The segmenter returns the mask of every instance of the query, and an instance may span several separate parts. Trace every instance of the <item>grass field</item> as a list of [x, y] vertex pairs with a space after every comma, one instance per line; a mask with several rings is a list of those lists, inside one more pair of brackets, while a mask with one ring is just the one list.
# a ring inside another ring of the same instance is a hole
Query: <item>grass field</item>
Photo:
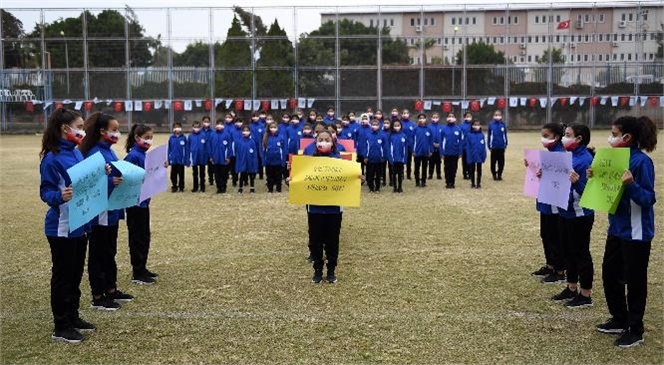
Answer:
[[[664, 360], [663, 240], [660, 230], [653, 244], [650, 263], [645, 345], [625, 351], [612, 346], [613, 337], [596, 332], [593, 327], [608, 318], [601, 282], [601, 265], [607, 221], [606, 214], [598, 213], [593, 230], [591, 249], [595, 266], [594, 308], [570, 310], [548, 299], [564, 287], [541, 284], [528, 274], [542, 265], [543, 257], [539, 234], [539, 219], [533, 200], [521, 195], [523, 174], [522, 149], [539, 147], [538, 133], [511, 133], [504, 182], [491, 182], [488, 164], [484, 166], [483, 190], [470, 189], [465, 181], [457, 181], [457, 190], [445, 190], [442, 181], [433, 180], [426, 189], [415, 189], [413, 181], [406, 181], [405, 193], [397, 196], [387, 191], [377, 195], [363, 191], [362, 208], [346, 209], [343, 220], [338, 284], [311, 285], [311, 269], [307, 262], [307, 233], [305, 208], [287, 204], [287, 193], [268, 195], [262, 181], [258, 182], [258, 193], [215, 195], [212, 188], [206, 193], [160, 194], [151, 204], [153, 239], [149, 267], [160, 274], [159, 284], [147, 287], [131, 284], [125, 224], [121, 222], [118, 256], [119, 288], [137, 297], [114, 314], [89, 309], [90, 293], [86, 272], [82, 285], [82, 317], [99, 326], [80, 346], [51, 342], [52, 318], [49, 305], [50, 253], [42, 228], [46, 205], [40, 201], [38, 163], [40, 136], [1, 136], [0, 145], [1, 244], [0, 249], [0, 363], [82, 364], [211, 363], [356, 363], [568, 363], [589, 364], [610, 363], [661, 364]], [[658, 175], [656, 215], [659, 224], [664, 213], [662, 148], [653, 154]], [[608, 130], [593, 131], [595, 144], [604, 147]], [[165, 143], [167, 135], [158, 135], [156, 144]], [[191, 189], [191, 175], [187, 169], [187, 189]]]

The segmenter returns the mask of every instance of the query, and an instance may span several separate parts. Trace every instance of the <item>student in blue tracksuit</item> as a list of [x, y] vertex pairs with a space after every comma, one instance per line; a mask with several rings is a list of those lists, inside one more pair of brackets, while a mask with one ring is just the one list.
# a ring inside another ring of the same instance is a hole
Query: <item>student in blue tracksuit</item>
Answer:
[[342, 144], [338, 143], [338, 133], [337, 131], [341, 129], [336, 126], [337, 125], [332, 124], [327, 126], [327, 131], [331, 134], [333, 138], [333, 142], [337, 148], [337, 150], [341, 153], [346, 152], [346, 147]]
[[409, 119], [410, 114], [408, 109], [404, 109], [401, 114], [401, 122], [403, 130], [409, 143], [408, 148], [408, 153], [406, 157], [406, 178], [411, 181], [411, 168], [413, 157], [413, 133], [415, 129], [416, 125], [414, 122]]
[[258, 169], [258, 163], [259, 147], [251, 135], [251, 127], [248, 125], [243, 125], [240, 138], [234, 141], [236, 162], [235, 169], [237, 174], [239, 174], [239, 184], [238, 193], [243, 193], [243, 189], [246, 185], [250, 185], [250, 192], [255, 194], [255, 179]]
[[[599, 332], [622, 335], [613, 343], [618, 347], [627, 348], [643, 344], [644, 327], [643, 320], [647, 299], [648, 267], [652, 241], [655, 233], [655, 220], [653, 207], [656, 201], [655, 190], [655, 171], [652, 159], [642, 151], [651, 152], [656, 149], [658, 128], [651, 119], [645, 116], [638, 118], [624, 115], [613, 122], [609, 142], [612, 147], [621, 147], [630, 148], [629, 169], [621, 175], [624, 191], [614, 214], [609, 214], [609, 224], [602, 268], [603, 287], [609, 312], [612, 317], [606, 322], [595, 327]], [[588, 172], [592, 177], [592, 169]]]
[[[299, 118], [297, 118], [292, 125], [291, 122], [291, 115], [286, 112], [281, 115], [281, 124], [278, 125], [278, 131], [280, 136], [288, 143], [289, 133], [290, 128], [296, 128], [299, 123]], [[288, 147], [286, 144], [286, 148]]]
[[433, 138], [433, 143], [434, 147], [433, 152], [428, 162], [429, 165], [428, 170], [428, 178], [429, 180], [433, 179], [433, 174], [435, 169], [437, 179], [440, 180], [441, 178], [441, 156], [442, 154], [440, 148], [443, 126], [440, 122], [440, 115], [436, 112], [431, 115], [431, 122], [429, 125]]
[[367, 184], [371, 192], [379, 192], [381, 184], [381, 172], [382, 163], [386, 158], [385, 148], [387, 144], [385, 136], [380, 129], [380, 124], [378, 120], [374, 119], [371, 124], [371, 132], [367, 134], [365, 143], [364, 152], [367, 175]]
[[215, 131], [212, 135], [210, 142], [210, 146], [211, 150], [210, 157], [215, 169], [214, 168], [216, 187], [216, 193], [221, 194], [226, 193], [230, 162], [233, 155], [233, 141], [230, 132], [226, 130], [226, 126], [223, 119], [218, 119], [215, 127]]
[[394, 106], [391, 110], [389, 119], [390, 121], [391, 122], [395, 120], [396, 119], [400, 119], [399, 109], [395, 107]]
[[464, 145], [463, 143], [463, 148], [466, 152], [468, 167], [469, 178], [471, 181], [471, 188], [481, 189], [482, 165], [486, 159], [486, 145], [484, 136], [481, 128], [481, 124], [479, 120], [475, 119], [472, 124], [470, 132], [466, 135]]
[[[558, 208], [555, 206], [537, 201], [536, 208], [540, 215], [540, 232], [546, 264], [530, 275], [540, 277], [543, 283], [563, 283], [565, 280], [565, 261], [563, 255], [563, 249], [560, 238]], [[552, 152], [564, 152], [565, 150], [561, 141], [566, 127], [558, 123], [547, 123], [541, 129], [541, 142], [544, 148]]]
[[[308, 228], [309, 238], [309, 248], [312, 260], [314, 272], [312, 279], [312, 283], [320, 283], [323, 279], [324, 253], [327, 260], [327, 274], [325, 280], [329, 283], [337, 283], [336, 270], [338, 261], [339, 247], [339, 241], [342, 218], [342, 207], [338, 206], [327, 206], [307, 205]], [[339, 152], [333, 142], [331, 134], [325, 130], [317, 133], [315, 145], [316, 149], [309, 153], [304, 154], [319, 157], [340, 158]]]
[[354, 128], [351, 126], [349, 117], [345, 115], [343, 116], [342, 117], [342, 129], [339, 131], [338, 138], [344, 140], [353, 140], [354, 138]]
[[402, 125], [400, 119], [392, 120], [391, 131], [389, 139], [388, 159], [392, 165], [393, 177], [394, 184], [393, 185], [393, 192], [398, 193], [403, 193], [402, 185], [404, 177], [404, 165], [407, 154], [408, 144], [406, 136], [402, 129]]
[[444, 169], [446, 188], [453, 189], [455, 188], [455, 181], [458, 168], [458, 163], [462, 153], [462, 131], [456, 124], [456, 118], [454, 114], [450, 113], [447, 118], [447, 123], [441, 128], [440, 147], [440, 154], [443, 158], [444, 162]]
[[229, 129], [230, 134], [233, 142], [233, 151], [229, 168], [231, 174], [232, 186], [236, 187], [238, 183], [239, 177], [237, 173], [235, 168], [236, 164], [236, 151], [235, 146], [242, 138], [242, 129], [244, 124], [241, 118], [233, 118], [233, 127]]
[[173, 134], [169, 137], [168, 146], [168, 158], [171, 169], [170, 178], [172, 186], [170, 190], [174, 193], [178, 191], [183, 193], [185, 185], [185, 166], [190, 166], [189, 153], [189, 147], [186, 136], [182, 132], [182, 127], [180, 122], [174, 122], [173, 127]]
[[371, 126], [368, 114], [362, 114], [360, 121], [360, 127], [356, 131], [354, 140], [356, 149], [357, 160], [361, 165], [361, 170], [363, 175], [366, 170], [366, 165], [365, 161], [366, 157], [366, 144], [367, 134], [371, 132]]
[[356, 115], [354, 111], [350, 111], [348, 114], [349, 123], [349, 127], [353, 134], [353, 139], [356, 135], [356, 132], [360, 125], [357, 120]]
[[89, 223], [69, 233], [69, 210], [68, 203], [73, 196], [72, 182], [66, 170], [83, 160], [83, 156], [76, 147], [86, 135], [83, 129], [84, 121], [77, 112], [62, 108], [51, 112], [42, 139], [40, 171], [41, 178], [40, 189], [40, 197], [49, 207], [45, 217], [45, 235], [50, 247], [52, 263], [50, 287], [50, 301], [54, 324], [53, 340], [79, 344], [84, 339], [79, 331], [95, 331], [95, 326], [79, 318], [80, 297], [81, 293], [79, 288], [84, 270], [87, 241], [86, 233], [90, 228]]
[[267, 125], [268, 130], [265, 134], [262, 143], [265, 168], [266, 168], [267, 184], [268, 192], [273, 193], [275, 188], [278, 193], [282, 191], [282, 172], [287, 161], [288, 156], [287, 151], [286, 141], [280, 133], [279, 131], [279, 127], [275, 121]]
[[387, 150], [391, 125], [391, 120], [384, 119], [382, 125], [381, 132], [383, 135], [385, 142], [384, 148], [385, 150], [385, 157], [381, 165], [381, 177], [382, 187], [386, 186], [389, 178], [390, 186], [394, 185], [391, 178], [393, 174], [392, 171], [392, 167], [387, 158]]
[[414, 170], [416, 183], [416, 187], [426, 187], [427, 167], [427, 163], [433, 152], [433, 136], [427, 124], [426, 115], [421, 112], [418, 116], [418, 123], [412, 133], [412, 149], [415, 162], [415, 168]]
[[[262, 121], [259, 113], [253, 112], [251, 116], [251, 122], [250, 126], [251, 132], [251, 136], [254, 140], [256, 146], [261, 146], [264, 134], [265, 134], [265, 122]], [[257, 154], [258, 163], [257, 172], [261, 181], [264, 177], [263, 168], [263, 160], [262, 151], [259, 147], [258, 156]], [[272, 116], [270, 116], [270, 123], [272, 120]]]
[[[202, 127], [201, 132], [205, 137], [206, 142], [211, 140], [213, 131], [211, 125], [211, 118], [208, 116], [204, 116], [201, 120]], [[207, 166], [207, 175], [209, 183], [212, 187], [214, 184], [214, 167], [209, 160], [209, 150], [208, 153], [208, 159], [206, 164]], [[205, 185], [205, 180], [201, 180], [201, 185]]]
[[[133, 300], [133, 296], [117, 289], [117, 268], [116, 259], [119, 221], [124, 218], [124, 209], [104, 211], [91, 221], [92, 229], [88, 236], [89, 240], [88, 273], [92, 296], [91, 308], [112, 311], [120, 308], [119, 302], [127, 302]], [[78, 147], [82, 154], [86, 158], [98, 152], [103, 156], [107, 164], [119, 160], [111, 146], [118, 142], [121, 135], [118, 122], [113, 116], [99, 112], [91, 114], [85, 123], [86, 136]], [[122, 177], [117, 169], [113, 169], [108, 178], [108, 196], [110, 196], [115, 186], [122, 184]]]
[[[462, 132], [462, 140], [471, 132], [471, 127], [473, 123], [473, 117], [471, 112], [465, 112], [463, 122], [459, 125]], [[464, 147], [462, 154], [462, 171], [464, 180], [469, 180], [469, 167], [467, 161], [466, 150]]]
[[[150, 198], [134, 206], [126, 209], [126, 219], [131, 263], [133, 273], [132, 278], [132, 282], [137, 284], [146, 285], [154, 284], [158, 278], [157, 274], [147, 269], [147, 264], [151, 242], [150, 221], [150, 208], [149, 210]], [[147, 151], [153, 143], [153, 131], [151, 127], [141, 124], [133, 125], [127, 138], [125, 148], [128, 153], [124, 160], [145, 169], [145, 159]], [[205, 184], [204, 178], [201, 183]]]
[[209, 161], [209, 141], [210, 139], [205, 132], [201, 130], [198, 120], [192, 123], [192, 131], [188, 138], [189, 154], [189, 158], [192, 169], [193, 181], [193, 187], [192, 192], [205, 192], [206, 186], [206, 167]]
[[326, 125], [332, 124], [336, 122], [337, 118], [335, 114], [335, 108], [331, 106], [330, 106], [327, 108], [326, 115], [323, 120], [324, 121]]
[[564, 249], [567, 285], [561, 293], [553, 296], [552, 300], [565, 303], [566, 308], [581, 308], [593, 306], [591, 295], [594, 274], [592, 258], [590, 251], [590, 237], [594, 219], [594, 210], [583, 208], [579, 205], [587, 180], [587, 170], [591, 165], [593, 158], [587, 146], [590, 141], [590, 130], [586, 125], [576, 124], [566, 128], [562, 143], [566, 151], [572, 152], [573, 170], [570, 174], [570, 180], [572, 184], [570, 190], [568, 208], [559, 210], [561, 238]]
[[502, 181], [502, 174], [504, 169], [505, 159], [505, 150], [508, 144], [507, 132], [507, 128], [502, 118], [502, 114], [500, 110], [496, 110], [493, 116], [493, 120], [488, 124], [487, 137], [488, 147], [491, 151], [490, 162], [490, 168], [494, 180]]

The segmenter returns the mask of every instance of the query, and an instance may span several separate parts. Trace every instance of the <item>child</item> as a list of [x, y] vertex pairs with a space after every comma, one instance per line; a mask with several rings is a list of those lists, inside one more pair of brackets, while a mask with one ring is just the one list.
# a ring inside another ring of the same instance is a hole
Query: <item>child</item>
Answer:
[[361, 163], [361, 169], [363, 175], [366, 169], [366, 165], [365, 161], [366, 157], [366, 139], [369, 132], [370, 134], [371, 128], [368, 114], [361, 114], [361, 120], [360, 127], [356, 131], [354, 140], [355, 144], [357, 158], [357, 162]]
[[429, 160], [428, 179], [433, 179], [433, 174], [435, 169], [437, 179], [440, 180], [441, 178], [441, 156], [442, 154], [440, 148], [443, 126], [439, 122], [440, 118], [439, 114], [436, 112], [432, 114], [431, 120], [431, 124], [429, 125], [433, 138], [433, 144], [434, 148], [431, 156]]
[[168, 158], [171, 169], [170, 178], [172, 186], [171, 191], [174, 193], [178, 191], [183, 192], [185, 184], [184, 177], [185, 166], [189, 167], [189, 147], [186, 136], [182, 132], [182, 127], [180, 122], [174, 122], [173, 134], [169, 137], [168, 148]]
[[496, 110], [493, 116], [493, 120], [488, 124], [487, 136], [488, 146], [491, 151], [491, 158], [490, 167], [493, 178], [495, 180], [501, 181], [504, 168], [505, 158], [505, 150], [508, 144], [507, 133], [507, 129], [505, 124], [502, 120], [502, 114], [500, 110]]
[[374, 119], [371, 124], [371, 132], [367, 134], [364, 151], [365, 161], [367, 173], [367, 183], [371, 193], [378, 192], [380, 191], [381, 181], [381, 171], [382, 164], [385, 159], [386, 154], [384, 149], [387, 144], [384, 133], [380, 129], [380, 125], [378, 120]]
[[[392, 176], [391, 165], [387, 158], [387, 147], [389, 139], [391, 120], [384, 120], [382, 125], [381, 132], [384, 138], [384, 144], [383, 148], [385, 149], [385, 157], [381, 165], [381, 177], [382, 185], [384, 188], [387, 184], [388, 177]], [[392, 186], [392, 182], [390, 179], [390, 186]]]
[[[209, 142], [211, 140], [213, 132], [211, 128], [211, 118], [208, 116], [204, 116], [202, 119], [202, 126], [201, 133], [204, 134], [204, 139]], [[213, 164], [209, 160], [209, 150], [207, 154], [208, 154], [206, 162], [207, 168], [207, 174], [209, 183], [212, 187], [214, 184], [214, 168]], [[201, 185], [205, 186], [205, 179], [201, 180]], [[204, 192], [204, 189], [200, 191]]]
[[[342, 218], [342, 207], [338, 206], [327, 206], [307, 205], [308, 226], [309, 238], [309, 247], [313, 263], [314, 273], [312, 279], [312, 283], [320, 283], [323, 279], [324, 252], [327, 259], [327, 272], [326, 281], [331, 284], [337, 282], [337, 278], [335, 272], [338, 260], [339, 246], [339, 240]], [[316, 149], [309, 155], [323, 157], [339, 158], [340, 156], [333, 142], [330, 133], [326, 131], [320, 131], [316, 137]]]
[[230, 129], [230, 132], [233, 143], [233, 148], [231, 160], [229, 167], [232, 179], [232, 186], [236, 187], [238, 182], [239, 176], [237, 173], [235, 168], [236, 164], [236, 146], [242, 138], [242, 129], [244, 124], [241, 118], [235, 118], [233, 123], [234, 127]]
[[351, 127], [350, 121], [348, 116], [344, 115], [343, 117], [342, 115], [342, 128], [339, 132], [338, 137], [339, 139], [348, 140], [353, 140], [354, 136], [354, 131], [353, 127]]
[[[473, 117], [471, 112], [466, 112], [464, 115], [464, 119], [460, 126], [462, 133], [462, 140], [465, 140], [466, 136], [471, 132], [473, 122]], [[462, 150], [462, 167], [463, 179], [466, 180], [470, 179], [469, 170], [470, 166], [467, 161], [467, 151], [464, 147]]]
[[[624, 191], [614, 214], [609, 214], [609, 225], [602, 267], [603, 287], [609, 312], [612, 317], [606, 322], [595, 327], [599, 332], [622, 335], [613, 343], [618, 347], [627, 348], [640, 345], [643, 341], [644, 326], [643, 321], [647, 297], [648, 269], [651, 246], [655, 231], [654, 205], [656, 201], [654, 186], [655, 172], [652, 159], [642, 151], [651, 152], [655, 150], [657, 142], [657, 127], [651, 119], [645, 116], [638, 118], [624, 115], [613, 122], [609, 142], [612, 147], [630, 147], [629, 169], [623, 173], [622, 180]], [[592, 169], [588, 173], [592, 177]], [[627, 296], [625, 292], [625, 284], [627, 288]]]
[[330, 105], [327, 109], [326, 115], [323, 120], [324, 121], [326, 125], [333, 124], [337, 119], [335, 113], [335, 108], [331, 106]]
[[467, 135], [465, 141], [465, 149], [467, 158], [469, 178], [471, 181], [471, 188], [481, 189], [482, 165], [486, 159], [486, 148], [485, 139], [481, 129], [481, 122], [476, 118], [473, 122], [470, 132]]
[[[126, 219], [128, 234], [131, 263], [133, 270], [132, 282], [138, 284], [149, 285], [155, 283], [158, 275], [148, 270], [146, 266], [149, 254], [151, 233], [150, 230], [150, 212], [149, 208], [150, 198], [135, 206], [126, 209]], [[151, 127], [141, 124], [133, 125], [127, 138], [125, 147], [128, 154], [124, 159], [144, 169], [146, 152], [152, 144], [153, 136], [153, 132]], [[204, 186], [205, 179], [201, 180]]]
[[412, 148], [415, 159], [415, 173], [416, 187], [426, 187], [427, 167], [427, 162], [433, 151], [433, 137], [431, 131], [428, 127], [425, 114], [421, 113], [418, 116], [418, 124], [413, 133], [413, 146]]
[[327, 131], [332, 135], [333, 141], [333, 142], [337, 148], [337, 149], [340, 153], [345, 152], [346, 152], [345, 146], [339, 143], [338, 142], [338, 132], [336, 131], [340, 130], [334, 124], [328, 125]]
[[553, 301], [564, 302], [567, 308], [581, 308], [593, 306], [591, 294], [593, 279], [593, 264], [590, 249], [590, 237], [594, 219], [594, 214], [593, 210], [580, 207], [579, 203], [587, 181], [587, 176], [586, 172], [592, 163], [593, 157], [587, 148], [590, 138], [590, 129], [584, 125], [576, 124], [566, 128], [565, 133], [561, 140], [565, 150], [572, 152], [573, 170], [570, 174], [570, 180], [572, 184], [570, 190], [568, 208], [559, 210], [559, 224], [566, 263], [566, 270], [567, 286], [562, 292], [552, 297]]
[[415, 129], [416, 125], [409, 118], [410, 114], [408, 109], [403, 109], [401, 116], [401, 122], [404, 133], [408, 142], [408, 150], [406, 158], [406, 178], [411, 181], [411, 168], [413, 152], [413, 133]]
[[269, 193], [273, 193], [276, 184], [276, 192], [280, 193], [282, 188], [282, 172], [286, 163], [288, 158], [285, 139], [280, 135], [278, 126], [276, 122], [272, 122], [268, 124], [268, 131], [264, 136], [262, 143], [264, 151], [263, 155], [267, 178], [267, 187]]
[[[263, 137], [265, 133], [265, 124], [261, 121], [260, 114], [261, 113], [253, 112], [251, 116], [251, 135], [254, 140], [256, 146], [260, 146], [262, 143]], [[258, 165], [257, 170], [260, 180], [264, 180], [263, 171], [262, 151], [259, 150], [257, 155], [258, 161]], [[270, 114], [269, 123], [273, 121], [272, 116]]]
[[444, 160], [444, 169], [446, 188], [451, 189], [455, 189], [455, 181], [458, 168], [458, 161], [462, 154], [462, 133], [460, 128], [456, 124], [456, 118], [453, 113], [449, 113], [447, 119], [447, 124], [441, 128], [441, 143], [440, 154]]
[[[92, 220], [92, 229], [88, 237], [89, 241], [88, 271], [92, 297], [91, 308], [103, 310], [114, 311], [121, 307], [116, 301], [130, 301], [134, 299], [132, 295], [124, 293], [117, 289], [117, 265], [115, 259], [117, 248], [117, 239], [120, 219], [124, 219], [124, 210], [107, 210]], [[120, 139], [119, 123], [115, 118], [107, 114], [95, 112], [85, 122], [86, 135], [79, 148], [84, 157], [88, 157], [98, 152], [103, 156], [107, 164], [119, 160], [111, 147]], [[121, 185], [122, 177], [115, 171], [109, 176], [108, 187], [108, 196], [110, 196], [115, 186]]]
[[312, 109], [311, 109], [308, 114], [308, 118], [306, 122], [307, 123], [313, 126], [316, 122], [316, 118], [318, 114], [317, 114], [316, 110]]
[[233, 156], [232, 143], [233, 142], [231, 134], [227, 131], [222, 119], [218, 119], [215, 128], [215, 133], [213, 133], [210, 143], [211, 149], [210, 157], [215, 169], [214, 169], [216, 185], [216, 194], [222, 194], [227, 192], [227, 183], [230, 163]]
[[349, 124], [350, 131], [352, 132], [353, 136], [351, 139], [355, 137], [357, 129], [360, 127], [359, 123], [357, 122], [356, 115], [354, 111], [350, 111], [348, 114]]
[[399, 119], [399, 109], [395, 107], [394, 106], [391, 110], [390, 117], [390, 121], [392, 121], [396, 119]]
[[320, 123], [324, 123], [325, 125], [324, 119], [322, 114], [318, 113], [317, 112], [315, 122], [316, 124]]
[[82, 331], [94, 331], [97, 327], [79, 318], [80, 292], [79, 288], [84, 270], [87, 240], [86, 232], [91, 227], [87, 224], [69, 233], [68, 202], [73, 198], [73, 191], [67, 169], [82, 161], [84, 156], [75, 148], [86, 135], [82, 129], [84, 122], [78, 113], [64, 108], [59, 108], [51, 113], [44, 131], [40, 155], [40, 197], [49, 207], [45, 217], [45, 234], [50, 247], [52, 263], [50, 289], [50, 300], [54, 323], [54, 331], [51, 336], [53, 340], [71, 343], [79, 343], [83, 340]]
[[208, 137], [201, 129], [198, 121], [194, 121], [192, 124], [192, 131], [188, 138], [190, 163], [192, 167], [193, 181], [193, 187], [192, 192], [205, 192], [206, 186], [205, 182], [206, 173], [205, 168], [209, 161], [209, 150]]
[[[536, 208], [540, 213], [540, 236], [542, 241], [546, 264], [531, 274], [534, 276], [542, 277], [541, 281], [544, 283], [563, 283], [565, 279], [565, 264], [560, 240], [558, 208], [555, 206], [539, 202], [536, 203]], [[565, 127], [557, 123], [546, 123], [541, 130], [541, 142], [544, 148], [552, 152], [565, 152], [561, 140], [564, 134]]]
[[390, 177], [393, 182], [393, 192], [398, 193], [403, 193], [402, 184], [404, 176], [404, 164], [407, 154], [408, 144], [405, 133], [402, 130], [401, 121], [397, 119], [392, 122], [391, 131], [389, 138], [388, 158], [392, 166], [391, 170], [394, 175]]
[[250, 189], [250, 193], [255, 193], [255, 187], [254, 185], [256, 174], [258, 170], [258, 147], [251, 135], [251, 127], [247, 125], [242, 126], [241, 138], [235, 141], [235, 151], [236, 163], [235, 167], [236, 173], [240, 175], [238, 193], [243, 194], [243, 187], [249, 183]]
[[[300, 119], [299, 115], [293, 114], [290, 118], [290, 125], [287, 131], [287, 156], [286, 158], [288, 162], [288, 155], [292, 154], [294, 155], [298, 154], [300, 141], [302, 137], [303, 129], [306, 123]], [[282, 170], [282, 175], [285, 179], [289, 174], [287, 166]]]

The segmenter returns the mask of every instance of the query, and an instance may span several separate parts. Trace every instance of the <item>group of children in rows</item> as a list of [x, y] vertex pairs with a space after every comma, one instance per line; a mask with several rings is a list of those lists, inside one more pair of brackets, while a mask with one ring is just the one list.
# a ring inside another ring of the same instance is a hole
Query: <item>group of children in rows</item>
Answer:
[[501, 180], [504, 167], [504, 152], [507, 146], [507, 130], [500, 111], [495, 112], [485, 139], [480, 121], [469, 112], [465, 114], [463, 122], [458, 125], [455, 113], [448, 113], [445, 123], [441, 123], [439, 113], [433, 113], [430, 119], [424, 114], [418, 114], [416, 122], [411, 121], [409, 111], [393, 109], [388, 119], [380, 109], [374, 113], [370, 108], [358, 121], [353, 111], [337, 119], [334, 108], [330, 107], [324, 117], [312, 109], [305, 120], [303, 111], [298, 109], [295, 114], [282, 113], [280, 122], [276, 122], [273, 116], [263, 111], [251, 113], [251, 122], [246, 123], [232, 112], [217, 120], [213, 128], [209, 117], [203, 117], [202, 123], [195, 121], [188, 137], [183, 134], [181, 123], [175, 122], [168, 144], [168, 153], [171, 170], [172, 192], [184, 192], [184, 168], [191, 166], [193, 175], [193, 192], [205, 192], [206, 168], [209, 185], [216, 185], [218, 194], [227, 192], [227, 181], [231, 175], [233, 187], [237, 186], [240, 194], [248, 184], [251, 193], [255, 192], [256, 174], [262, 181], [265, 171], [268, 192], [282, 192], [282, 182], [288, 175], [288, 154], [299, 154], [301, 139], [314, 139], [321, 130], [327, 130], [332, 134], [333, 144], [344, 153], [346, 148], [338, 140], [351, 140], [371, 192], [377, 192], [389, 183], [394, 192], [403, 192], [404, 169], [409, 181], [414, 158], [415, 187], [425, 187], [427, 179], [432, 179], [435, 171], [437, 179], [441, 179], [441, 160], [444, 165], [446, 188], [455, 188], [459, 157], [462, 161], [463, 178], [471, 181], [471, 188], [481, 188], [482, 166], [486, 159], [486, 148], [491, 149], [491, 170], [494, 180]]
[[[657, 143], [657, 128], [653, 121], [646, 117], [637, 118], [626, 116], [614, 120], [608, 141], [611, 147], [624, 147], [630, 149], [629, 168], [621, 177], [624, 190], [614, 214], [609, 214], [609, 225], [602, 267], [603, 288], [611, 318], [606, 322], [595, 326], [598, 332], [621, 335], [613, 343], [622, 348], [632, 347], [643, 343], [644, 326], [643, 322], [647, 293], [647, 271], [652, 240], [654, 236], [654, 168], [652, 160], [642, 151], [653, 152]], [[538, 202], [536, 206], [540, 214], [540, 232], [547, 264], [531, 274], [541, 278], [542, 283], [566, 283], [565, 289], [550, 298], [571, 309], [593, 306], [592, 295], [594, 269], [590, 248], [591, 231], [594, 223], [594, 211], [579, 206], [587, 182], [593, 173], [591, 166], [594, 154], [592, 150], [587, 147], [590, 141], [590, 129], [584, 125], [577, 124], [567, 127], [554, 123], [548, 123], [541, 128], [541, 143], [547, 150], [555, 152], [568, 151], [572, 153], [573, 170], [569, 177], [571, 184], [568, 207], [562, 208]]]
[[[51, 305], [54, 321], [53, 339], [73, 343], [81, 342], [84, 338], [81, 332], [94, 331], [97, 327], [79, 317], [80, 298], [81, 294], [80, 288], [87, 252], [89, 280], [92, 294], [91, 308], [109, 311], [119, 310], [121, 302], [127, 302], [134, 299], [133, 295], [120, 291], [117, 287], [117, 266], [116, 259], [119, 220], [126, 219], [127, 224], [129, 249], [132, 268], [132, 282], [139, 284], [154, 284], [159, 276], [146, 268], [150, 247], [150, 198], [125, 210], [106, 210], [84, 225], [70, 232], [69, 226], [70, 202], [74, 194], [72, 182], [67, 170], [87, 157], [99, 152], [105, 160], [108, 179], [108, 195], [123, 182], [120, 172], [110, 164], [118, 159], [112, 148], [120, 139], [119, 122], [112, 116], [99, 112], [93, 113], [85, 122], [77, 112], [60, 107], [50, 115], [42, 140], [40, 171], [40, 197], [49, 207], [45, 219], [45, 234], [50, 246], [52, 260]], [[125, 160], [144, 169], [146, 152], [152, 144], [153, 130], [148, 126], [136, 124], [132, 128], [126, 142], [127, 155]]]

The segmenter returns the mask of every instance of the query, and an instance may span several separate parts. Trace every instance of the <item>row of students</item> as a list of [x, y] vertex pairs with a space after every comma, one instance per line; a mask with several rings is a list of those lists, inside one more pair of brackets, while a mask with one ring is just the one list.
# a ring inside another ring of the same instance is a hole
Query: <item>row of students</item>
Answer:
[[[609, 214], [609, 223], [602, 267], [603, 287], [608, 309], [612, 317], [604, 323], [596, 325], [596, 330], [603, 333], [620, 335], [613, 344], [622, 348], [637, 346], [644, 342], [643, 336], [644, 330], [643, 320], [647, 295], [647, 272], [652, 240], [654, 236], [654, 205], [656, 201], [654, 189], [654, 168], [652, 160], [642, 151], [653, 152], [657, 143], [657, 129], [655, 123], [647, 117], [638, 118], [627, 116], [614, 120], [608, 141], [611, 147], [630, 148], [629, 169], [622, 174], [624, 190], [614, 214]], [[571, 188], [568, 208], [562, 209], [538, 202], [537, 209], [540, 213], [540, 234], [542, 239], [546, 265], [531, 274], [543, 277], [542, 282], [551, 283], [566, 281], [566, 286], [561, 293], [553, 296], [552, 300], [562, 302], [569, 308], [589, 307], [593, 305], [591, 295], [594, 271], [590, 248], [590, 235], [594, 219], [593, 211], [580, 207], [579, 203], [588, 178], [592, 176], [592, 155], [587, 146], [590, 140], [590, 131], [586, 126], [574, 125], [566, 128], [552, 123], [542, 126], [541, 141], [546, 150], [557, 152], [566, 150], [572, 152], [573, 170], [570, 174]]]

